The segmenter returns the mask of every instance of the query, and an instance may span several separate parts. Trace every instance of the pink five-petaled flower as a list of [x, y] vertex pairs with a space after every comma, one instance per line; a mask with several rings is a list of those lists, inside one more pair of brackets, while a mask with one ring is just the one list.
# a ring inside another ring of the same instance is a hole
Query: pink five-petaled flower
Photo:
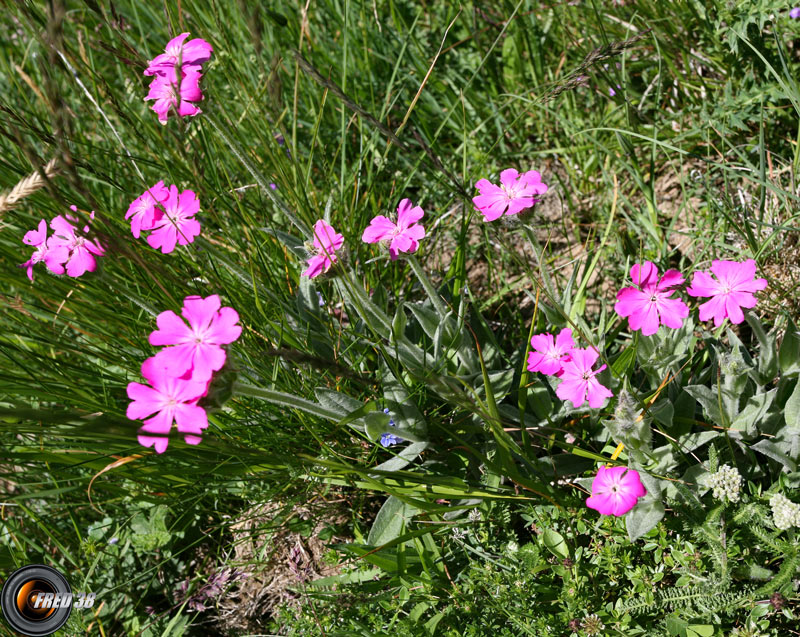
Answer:
[[161, 180], [138, 197], [130, 204], [128, 211], [125, 216], [125, 219], [130, 219], [132, 233], [135, 238], [139, 238], [142, 230], [152, 230], [156, 222], [162, 218], [163, 213], [159, 207], [169, 196], [169, 190], [164, 184], [163, 180]]
[[639, 498], [645, 496], [647, 492], [641, 482], [638, 472], [623, 466], [606, 467], [602, 466], [599, 470], [592, 483], [592, 494], [586, 501], [586, 505], [604, 515], [622, 516], [635, 506]]
[[689, 313], [689, 307], [679, 298], [670, 298], [675, 292], [674, 288], [684, 282], [683, 276], [677, 270], [669, 270], [659, 279], [657, 266], [646, 260], [642, 265], [636, 264], [631, 269], [631, 279], [637, 287], [626, 287], [618, 292], [615, 310], [621, 317], [627, 317], [631, 330], [641, 330], [643, 335], [651, 335], [657, 332], [661, 324], [674, 329], [678, 329]]
[[214, 373], [222, 368], [226, 359], [226, 353], [222, 346], [232, 343], [239, 338], [242, 328], [236, 324], [239, 319], [238, 313], [231, 307], [221, 307], [219, 295], [212, 295], [204, 299], [198, 296], [185, 297], [182, 313], [188, 324], [172, 311], [162, 312], [157, 318], [158, 329], [150, 334], [149, 341], [151, 345], [160, 346], [169, 345], [155, 356], [155, 361], [175, 377], [190, 373], [193, 380], [208, 381]]
[[190, 33], [186, 32], [179, 35], [168, 42], [164, 53], [157, 56], [149, 62], [148, 67], [144, 72], [145, 76], [160, 75], [176, 82], [176, 71], [177, 67], [199, 71], [203, 63], [209, 60], [213, 51], [211, 44], [201, 38], [197, 38], [184, 42]]
[[[93, 241], [78, 233], [76, 228], [67, 218], [77, 222], [76, 218], [68, 214], [66, 219], [60, 215], [51, 220], [50, 227], [54, 233], [47, 239], [47, 248], [44, 258], [47, 267], [56, 274], [66, 274], [71, 277], [78, 277], [88, 271], [93, 272], [97, 266], [95, 256], [104, 256], [104, 249], [98, 242]], [[83, 227], [83, 233], [89, 232], [89, 225]], [[77, 211], [76, 206], [71, 206], [72, 211]], [[94, 217], [93, 211], [90, 217]]]
[[158, 120], [165, 125], [173, 108], [180, 117], [196, 115], [202, 111], [192, 103], [203, 100], [203, 95], [199, 85], [201, 74], [197, 71], [190, 68], [182, 71], [180, 80], [158, 75], [152, 81], [145, 101], [154, 100], [152, 108], [158, 115]]
[[391, 259], [396, 261], [399, 252], [415, 252], [418, 248], [420, 240], [425, 237], [425, 230], [423, 226], [417, 223], [424, 215], [423, 209], [419, 206], [413, 206], [412, 202], [406, 198], [401, 201], [397, 209], [398, 215], [396, 224], [383, 215], [378, 215], [371, 220], [370, 225], [363, 231], [362, 240], [367, 243], [387, 242]]
[[762, 278], [755, 279], [756, 263], [752, 258], [742, 262], [716, 260], [712, 262], [711, 271], [716, 276], [716, 280], [707, 272], [695, 272], [690, 287], [686, 289], [688, 294], [694, 297], [713, 297], [699, 306], [699, 317], [702, 322], [713, 317], [715, 326], [719, 327], [727, 316], [734, 325], [740, 323], [745, 319], [741, 308], [753, 308], [757, 302], [753, 292], [760, 291], [767, 287], [767, 281]]
[[594, 408], [601, 407], [605, 399], [610, 397], [614, 394], [596, 379], [596, 374], [605, 369], [606, 364], [595, 370], [591, 369], [600, 355], [595, 349], [571, 349], [568, 360], [562, 361], [561, 382], [556, 390], [557, 396], [563, 400], [570, 400], [575, 408], [579, 408], [588, 397], [589, 407]]
[[163, 254], [172, 252], [177, 244], [184, 245], [192, 243], [201, 230], [201, 224], [193, 216], [199, 211], [200, 203], [195, 194], [192, 190], [184, 190], [179, 194], [176, 186], [171, 184], [168, 197], [162, 202], [164, 213], [159, 219], [154, 219], [152, 232], [147, 238], [148, 244], [155, 249], [160, 248]]
[[18, 266], [25, 267], [28, 278], [33, 282], [33, 265], [45, 259], [47, 252], [47, 223], [43, 218], [39, 223], [37, 229], [29, 231], [23, 236], [23, 242], [27, 245], [36, 248], [28, 261]]
[[546, 184], [542, 183], [540, 173], [534, 170], [527, 171], [521, 175], [514, 169], [506, 169], [500, 173], [501, 186], [493, 184], [486, 179], [479, 180], [475, 185], [481, 194], [473, 198], [473, 202], [476, 209], [483, 214], [486, 221], [496, 220], [504, 214], [513, 215], [533, 206], [538, 201], [533, 197], [545, 193], [548, 188]]
[[331, 225], [321, 219], [315, 223], [313, 232], [314, 236], [313, 243], [315, 250], [315, 254], [308, 259], [308, 267], [301, 275], [312, 278], [318, 276], [329, 270], [333, 263], [337, 261], [336, 251], [342, 247], [344, 240], [343, 235], [337, 233]]
[[529, 352], [527, 367], [528, 371], [535, 372], [540, 372], [546, 375], [560, 375], [564, 362], [569, 359], [569, 354], [575, 345], [572, 335], [572, 329], [565, 328], [555, 337], [549, 333], [535, 334], [531, 339], [531, 346], [535, 351]]
[[155, 76], [150, 86], [149, 92], [145, 100], [155, 100], [152, 108], [156, 112], [161, 123], [165, 125], [173, 111], [182, 117], [196, 115], [202, 111], [192, 103], [203, 100], [203, 96], [199, 83], [202, 76], [202, 64], [210, 58], [213, 49], [209, 43], [204, 40], [196, 38], [184, 43], [189, 34], [184, 33], [169, 41], [164, 53], [151, 60], [144, 74], [150, 76]]
[[[169, 372], [153, 358], [148, 359], [143, 363], [141, 371], [150, 386], [135, 382], [128, 383], [127, 394], [132, 401], [127, 408], [127, 417], [132, 420], [138, 420], [156, 414], [145, 421], [141, 429], [145, 433], [138, 436], [139, 443], [146, 447], [155, 446], [156, 453], [162, 453], [168, 445], [167, 437], [175, 421], [180, 432], [186, 434], [185, 439], [188, 444], [197, 444], [201, 441], [199, 436], [208, 425], [206, 411], [197, 405], [197, 401], [207, 389], [207, 382], [177, 377]], [[160, 434], [160, 436], [149, 436], [144, 434]]]

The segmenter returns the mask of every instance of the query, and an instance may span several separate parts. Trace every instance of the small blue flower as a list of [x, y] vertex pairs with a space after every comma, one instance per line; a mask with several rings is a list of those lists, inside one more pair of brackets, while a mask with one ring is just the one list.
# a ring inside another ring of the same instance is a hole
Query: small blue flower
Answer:
[[381, 445], [386, 448], [391, 447], [404, 441], [397, 436], [389, 432], [382, 434], [380, 441]]
[[[384, 432], [381, 436], [380, 442], [383, 447], [389, 447], [403, 442], [405, 440], [390, 432]], [[396, 425], [392, 417], [390, 417], [389, 423], [388, 423], [390, 427], [395, 427]], [[389, 408], [384, 408], [384, 413], [389, 414]]]

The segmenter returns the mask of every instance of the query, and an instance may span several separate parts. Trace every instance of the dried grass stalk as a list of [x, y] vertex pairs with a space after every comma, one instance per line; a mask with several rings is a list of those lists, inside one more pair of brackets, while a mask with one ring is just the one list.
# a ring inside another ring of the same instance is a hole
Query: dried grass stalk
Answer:
[[[27, 197], [43, 187], [46, 181], [38, 171], [24, 178], [19, 182], [7, 193], [0, 195], [0, 214], [12, 209], [19, 201]], [[56, 159], [51, 159], [43, 169], [47, 179], [51, 179], [58, 174], [59, 170]]]

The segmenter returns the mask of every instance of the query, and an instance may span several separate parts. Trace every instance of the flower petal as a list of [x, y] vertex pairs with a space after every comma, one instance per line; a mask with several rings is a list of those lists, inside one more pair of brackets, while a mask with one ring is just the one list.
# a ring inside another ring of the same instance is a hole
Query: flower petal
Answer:
[[701, 271], [693, 274], [691, 285], [686, 290], [688, 295], [695, 297], [710, 297], [720, 293], [720, 284], [712, 278], [708, 272]]
[[192, 331], [180, 317], [172, 311], [168, 310], [159, 314], [157, 318], [157, 325], [159, 329], [151, 333], [149, 337], [149, 343], [154, 346], [173, 345], [190, 342], [192, 337]]
[[364, 231], [362, 235], [362, 241], [369, 243], [376, 243], [385, 240], [390, 239], [397, 226], [393, 222], [383, 215], [378, 215], [371, 220], [370, 224]]

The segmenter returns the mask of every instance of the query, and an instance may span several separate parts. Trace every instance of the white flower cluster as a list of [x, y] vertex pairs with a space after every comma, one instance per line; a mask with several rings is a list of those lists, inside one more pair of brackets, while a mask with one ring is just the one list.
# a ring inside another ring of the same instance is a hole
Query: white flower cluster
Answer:
[[740, 498], [740, 491], [742, 478], [737, 469], [728, 465], [723, 465], [714, 473], [707, 478], [707, 484], [712, 489], [713, 496], [718, 499], [723, 501], [727, 498], [731, 502], [738, 502]]
[[451, 530], [452, 537], [456, 540], [463, 540], [468, 534], [466, 530], [459, 527], [454, 526]]
[[585, 616], [581, 623], [581, 627], [588, 636], [600, 635], [604, 629], [605, 626], [597, 614], [590, 614]]
[[776, 493], [770, 499], [770, 504], [772, 511], [774, 524], [777, 529], [784, 530], [793, 526], [800, 527], [800, 505], [793, 502], [780, 493]]

